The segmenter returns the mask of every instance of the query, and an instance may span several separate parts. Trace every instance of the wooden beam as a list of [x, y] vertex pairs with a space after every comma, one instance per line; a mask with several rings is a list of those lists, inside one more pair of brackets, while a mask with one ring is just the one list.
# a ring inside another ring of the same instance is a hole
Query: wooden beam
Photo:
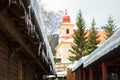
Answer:
[[89, 68], [89, 74], [90, 80], [93, 80], [93, 72], [92, 68]]
[[102, 80], [107, 80], [107, 68], [105, 63], [103, 61], [102, 63]]
[[83, 80], [86, 80], [86, 73], [84, 69], [83, 72]]
[[18, 47], [20, 48], [16, 48], [10, 55], [10, 58], [12, 58], [16, 53], [17, 52], [21, 50], [22, 48], [23, 47]]
[[78, 69], [76, 70], [77, 74], [76, 77], [77, 75], [77, 80], [79, 80], [79, 76]]
[[78, 80], [77, 71], [76, 69], [75, 74], [75, 80]]
[[79, 68], [79, 80], [82, 80], [82, 72], [81, 74], [82, 70], [82, 69]]
[[23, 72], [22, 67], [22, 62], [23, 61], [19, 60], [18, 65], [18, 80], [23, 80], [23, 75], [22, 72], [23, 74], [22, 70]]

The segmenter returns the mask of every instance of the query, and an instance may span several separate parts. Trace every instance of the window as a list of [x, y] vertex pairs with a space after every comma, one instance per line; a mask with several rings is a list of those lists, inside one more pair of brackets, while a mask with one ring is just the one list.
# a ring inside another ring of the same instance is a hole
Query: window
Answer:
[[66, 33], [69, 34], [69, 29], [66, 29]]

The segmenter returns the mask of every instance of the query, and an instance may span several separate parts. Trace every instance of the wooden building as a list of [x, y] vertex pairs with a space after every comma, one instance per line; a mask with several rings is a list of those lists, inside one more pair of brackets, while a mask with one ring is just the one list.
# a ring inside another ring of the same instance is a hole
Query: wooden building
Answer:
[[0, 3], [0, 80], [40, 80], [45, 79], [45, 76], [51, 74], [56, 75], [56, 72], [52, 54], [45, 32], [44, 26], [41, 18], [40, 11], [40, 0], [1, 0]]
[[[68, 80], [120, 80], [120, 30], [117, 31], [117, 32], [113, 34], [114, 35], [110, 37], [103, 45], [99, 47], [89, 55], [88, 56], [85, 60], [81, 60], [82, 58], [75, 64], [70, 68], [68, 68], [72, 71], [66, 74], [74, 74], [75, 79], [74, 77], [74, 79], [67, 79]], [[69, 76], [67, 77], [69, 78]]]

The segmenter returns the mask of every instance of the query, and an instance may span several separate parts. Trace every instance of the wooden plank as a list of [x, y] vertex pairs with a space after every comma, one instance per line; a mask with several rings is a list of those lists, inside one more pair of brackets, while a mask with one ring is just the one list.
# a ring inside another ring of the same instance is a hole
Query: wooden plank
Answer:
[[82, 69], [79, 68], [79, 74], [78, 77], [79, 75], [79, 80], [82, 80]]
[[23, 79], [22, 72], [23, 74], [22, 69], [22, 62], [23, 61], [19, 60], [18, 65], [18, 80], [23, 80]]
[[107, 80], [107, 68], [105, 63], [103, 61], [102, 63], [102, 80]]
[[89, 72], [90, 80], [93, 80], [93, 72], [92, 68], [89, 68]]
[[86, 73], [84, 69], [83, 72], [83, 80], [86, 80]]

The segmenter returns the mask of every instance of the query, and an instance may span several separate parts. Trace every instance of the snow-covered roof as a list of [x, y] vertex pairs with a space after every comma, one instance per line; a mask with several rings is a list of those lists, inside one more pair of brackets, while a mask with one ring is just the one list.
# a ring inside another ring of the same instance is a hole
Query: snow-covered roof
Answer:
[[57, 77], [66, 77], [67, 73], [66, 71], [61, 71], [63, 72], [57, 72]]
[[[31, 2], [31, 4], [30, 5], [35, 14], [36, 19], [38, 22], [38, 27], [40, 30], [43, 36], [43, 39], [46, 45], [47, 53], [46, 54], [48, 55], [43, 55], [44, 58], [49, 59], [52, 64], [53, 65], [49, 65], [52, 67], [50, 67], [52, 72], [55, 73], [56, 73], [56, 70], [54, 61], [52, 52], [48, 41], [47, 35], [45, 31], [45, 27], [43, 21], [41, 17], [41, 11], [40, 0], [30, 0]], [[49, 62], [48, 61], [48, 63], [49, 63]]]
[[96, 50], [91, 53], [85, 61], [84, 63], [84, 67], [86, 67], [93, 63], [99, 59], [107, 54], [111, 54], [109, 52], [118, 47], [119, 45], [120, 47], [120, 29], [116, 31], [109, 39], [104, 42], [102, 46], [98, 47]]
[[75, 61], [74, 64], [68, 66], [67, 68], [71, 69], [77, 65], [78, 61]]
[[81, 66], [88, 57], [88, 56], [88, 55], [81, 58], [71, 66], [70, 67], [72, 71], [74, 71], [80, 66]]

